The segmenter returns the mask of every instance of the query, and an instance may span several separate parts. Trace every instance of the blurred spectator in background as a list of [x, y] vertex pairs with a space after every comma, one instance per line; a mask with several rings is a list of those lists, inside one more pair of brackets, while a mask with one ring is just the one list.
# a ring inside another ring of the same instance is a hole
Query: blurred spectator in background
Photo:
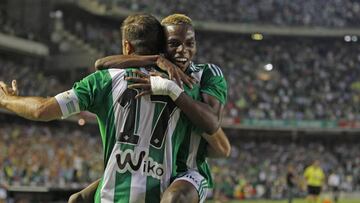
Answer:
[[306, 181], [307, 187], [308, 196], [307, 197], [309, 203], [318, 203], [319, 196], [321, 192], [325, 179], [325, 175], [320, 165], [320, 161], [318, 160], [314, 160], [312, 164], [306, 168], [304, 173], [304, 177]]
[[332, 193], [333, 198], [335, 203], [337, 203], [339, 198], [340, 190], [340, 176], [337, 172], [336, 170], [335, 170], [331, 172], [328, 178], [328, 184], [329, 188]]
[[2, 184], [13, 186], [29, 186], [70, 187], [75, 186], [80, 187], [98, 178], [102, 173], [101, 141], [96, 136], [92, 136], [89, 132], [85, 132], [82, 130], [75, 130], [65, 127], [48, 127], [44, 126], [11, 124], [5, 125], [0, 125], [0, 163], [1, 169], [0, 178]]
[[296, 178], [297, 180], [294, 167], [292, 164], [289, 164], [288, 167], [286, 177], [287, 192], [288, 196], [288, 203], [292, 203], [292, 201], [294, 197], [294, 190], [295, 188], [297, 183]]
[[[1, 183], [0, 184], [0, 203], [5, 203], [5, 202], [7, 199], [7, 189], [5, 185]], [[0, 182], [2, 182], [4, 181], [0, 179], [1, 180]]]
[[[292, 164], [294, 169], [294, 174], [303, 174], [306, 165], [312, 162], [312, 157], [322, 157], [322, 166], [324, 173], [329, 174], [331, 170], [337, 170], [341, 178], [340, 188], [348, 192], [360, 191], [360, 185], [357, 178], [359, 173], [360, 161], [359, 139], [347, 142], [337, 140], [326, 143], [317, 142], [310, 138], [304, 142], [280, 141], [275, 137], [268, 140], [261, 140], [245, 141], [231, 140], [233, 150], [229, 160], [210, 160], [213, 170], [215, 185], [214, 197], [223, 197], [231, 193], [235, 199], [254, 198], [259, 198], [274, 199], [279, 198], [283, 199], [288, 198], [287, 193], [287, 178], [286, 173], [288, 164]], [[294, 187], [293, 193], [294, 197], [302, 197], [305, 195], [300, 189], [302, 179], [298, 178], [296, 182], [300, 187]], [[223, 185], [226, 179], [231, 179], [232, 187], [232, 192], [224, 192]], [[345, 167], [349, 167], [347, 171]]]

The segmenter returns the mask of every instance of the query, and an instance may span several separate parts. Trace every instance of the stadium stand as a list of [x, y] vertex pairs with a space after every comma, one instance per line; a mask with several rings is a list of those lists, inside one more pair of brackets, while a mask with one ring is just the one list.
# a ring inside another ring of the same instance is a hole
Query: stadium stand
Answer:
[[[58, 93], [66, 90], [70, 88], [72, 84], [69, 78], [64, 77], [65, 75], [69, 75], [69, 73], [62, 71], [51, 71], [47, 73], [46, 72], [42, 63], [37, 60], [30, 60], [18, 61], [23, 58], [17, 56], [14, 58], [0, 57], [0, 80], [8, 83], [6, 84], [11, 84], [11, 80], [16, 79], [18, 83], [20, 91], [20, 95], [48, 96], [53, 96]], [[56, 72], [59, 73], [61, 74], [56, 74]]]
[[[288, 139], [270, 138], [260, 140], [252, 139], [244, 139], [240, 136], [230, 134], [232, 138], [232, 154], [229, 160], [211, 160], [215, 183], [214, 196], [218, 198], [225, 196], [229, 198], [264, 198], [279, 199], [284, 198], [286, 186], [285, 179], [286, 167], [290, 164], [294, 164], [298, 176], [301, 177], [304, 169], [314, 158], [320, 159], [326, 174], [335, 170], [340, 174], [342, 182], [341, 187], [342, 191], [351, 192], [360, 190], [360, 151], [358, 147], [360, 140], [355, 138], [349, 140], [338, 137], [322, 141], [312, 138], [293, 141]], [[0, 178], [3, 184], [14, 186], [26, 186], [69, 187], [77, 187], [85, 185], [101, 176], [102, 168], [102, 154], [100, 140], [96, 128], [86, 128], [70, 127], [64, 124], [42, 125], [34, 123], [30, 126], [21, 122], [3, 122], [0, 126], [0, 163], [3, 169], [0, 173]], [[301, 182], [299, 182], [297, 195], [302, 195]]]
[[297, 194], [299, 197], [303, 192], [301, 179], [305, 167], [310, 164], [315, 159], [321, 160], [322, 167], [327, 175], [332, 171], [336, 171], [340, 174], [341, 180], [341, 190], [351, 192], [360, 190], [360, 152], [355, 143], [359, 143], [359, 139], [349, 140], [345, 141], [339, 137], [331, 140], [323, 141], [312, 139], [291, 141], [286, 139], [281, 140], [277, 139], [273, 139], [251, 140], [241, 141], [241, 138], [233, 141], [233, 152], [230, 160], [216, 160], [212, 162], [213, 168], [213, 174], [215, 174], [216, 187], [214, 193], [217, 198], [225, 197], [242, 199], [245, 198], [258, 198], [281, 199], [286, 197], [286, 171], [289, 164], [294, 166], [298, 177]]
[[360, 12], [360, 3], [355, 0], [347, 0], [343, 1], [335, 0], [311, 0], [307, 1], [297, 0], [290, 1], [278, 0], [262, 0], [258, 1], [246, 0], [239, 1], [235, 0], [226, 1], [216, 0], [207, 1], [206, 5], [190, 0], [173, 0], [164, 2], [152, 0], [153, 1], [143, 0], [97, 0], [101, 3], [106, 5], [110, 8], [116, 6], [127, 8], [137, 12], [143, 11], [153, 13], [158, 15], [165, 16], [175, 12], [184, 13], [191, 16], [194, 19], [203, 21], [226, 22], [233, 22], [257, 24], [271, 24], [281, 26], [313, 26], [336, 27], [342, 27], [359, 26]]
[[[250, 35], [240, 34], [233, 34], [217, 31], [197, 30], [198, 47], [195, 62], [209, 62], [219, 65], [227, 78], [229, 89], [228, 103], [225, 110], [225, 120], [229, 119], [240, 125], [243, 120], [302, 121], [314, 122], [319, 121], [333, 121], [337, 123], [330, 131], [322, 132], [323, 128], [318, 129], [321, 138], [315, 139], [305, 132], [287, 128], [285, 140], [279, 139], [279, 133], [271, 128], [261, 133], [256, 132], [251, 135], [263, 134], [268, 138], [242, 137], [243, 132], [234, 128], [239, 125], [228, 125], [227, 133], [231, 138], [233, 151], [229, 160], [211, 160], [215, 182], [215, 188], [212, 196], [216, 199], [251, 199], [262, 198], [281, 199], [285, 197], [285, 174], [287, 165], [291, 163], [295, 166], [297, 175], [301, 176], [303, 169], [311, 162], [313, 156], [321, 159], [322, 165], [327, 175], [332, 170], [337, 170], [341, 176], [341, 190], [347, 192], [360, 192], [360, 161], [359, 138], [347, 139], [355, 127], [360, 127], [360, 50], [356, 36], [352, 36], [350, 40], [344, 41], [343, 37], [265, 36], [260, 40], [253, 40]], [[0, 203], [2, 197], [3, 189], [16, 186], [74, 188], [79, 189], [102, 175], [102, 167], [101, 144], [98, 130], [95, 125], [87, 123], [83, 128], [73, 122], [64, 121], [51, 124], [28, 123], [0, 111]], [[174, 12], [186, 13], [197, 20], [234, 23], [267, 24], [283, 27], [299, 26], [339, 28], [360, 26], [360, 2], [353, 0], [311, 0], [307, 1], [261, 0], [224, 1], [216, 0], [208, 1], [206, 6], [195, 1], [96, 0], [110, 9], [114, 5], [136, 11], [150, 12], [164, 16]], [[88, 49], [69, 49], [68, 46], [78, 43], [80, 47], [87, 45], [104, 55], [117, 54], [121, 52], [120, 45], [119, 20], [86, 14], [81, 10], [61, 13], [66, 38], [55, 34], [50, 41], [48, 32], [46, 37], [30, 32], [31, 28], [25, 29], [8, 19], [6, 7], [0, 7], [0, 32], [34, 41], [40, 41], [51, 47], [51, 54], [68, 53], [56, 63], [60, 63], [65, 58]], [[2, 49], [0, 60], [0, 79], [8, 83], [17, 78], [21, 95], [50, 96], [71, 88], [73, 82], [89, 73], [75, 70], [78, 66], [69, 66], [67, 70], [57, 70], [47, 66], [46, 59], [37, 59], [11, 52], [5, 54]], [[341, 120], [348, 122], [358, 122], [349, 131], [342, 133]], [[305, 195], [299, 185], [297, 196]], [[328, 134], [336, 134], [335, 139], [329, 139]], [[297, 139], [293, 139], [295, 133]]]
[[0, 171], [0, 177], [1, 183], [10, 186], [41, 186], [66, 188], [83, 186], [100, 177], [102, 173], [103, 167], [101, 152], [100, 136], [90, 130], [71, 127], [61, 124], [51, 126], [47, 125], [32, 125], [17, 123], [10, 123], [3, 120], [0, 127], [0, 164], [2, 168]]
[[[360, 101], [358, 97], [360, 72], [356, 67], [360, 60], [358, 54], [360, 50], [356, 43], [347, 43], [341, 38], [293, 37], [285, 37], [267, 36], [261, 41], [252, 40], [248, 35], [230, 34], [215, 32], [197, 31], [198, 49], [195, 62], [211, 62], [221, 66], [229, 83], [229, 101], [227, 105], [227, 115], [232, 118], [263, 119], [286, 119], [309, 120], [321, 119], [328, 120], [344, 119], [349, 120], [360, 120], [359, 105]], [[104, 25], [99, 21], [76, 21], [72, 18], [67, 17], [65, 12], [65, 27], [70, 27], [77, 35], [82, 37], [94, 47], [98, 48], [106, 55], [119, 53], [119, 37], [118, 26], [111, 29], [111, 25]], [[264, 67], [269, 63], [274, 69], [267, 72]]]

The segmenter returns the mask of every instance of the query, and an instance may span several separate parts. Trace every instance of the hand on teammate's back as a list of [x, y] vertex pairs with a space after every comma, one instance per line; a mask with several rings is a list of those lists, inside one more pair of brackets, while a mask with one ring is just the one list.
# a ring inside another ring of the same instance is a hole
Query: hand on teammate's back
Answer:
[[150, 95], [152, 93], [151, 90], [150, 75], [147, 75], [142, 72], [138, 70], [133, 70], [133, 74], [134, 73], [138, 76], [136, 77], [126, 77], [125, 80], [126, 80], [133, 83], [133, 84], [128, 85], [128, 88], [133, 89], [141, 89], [142, 91], [138, 93], [135, 97], [136, 98], [146, 95]]
[[183, 82], [191, 88], [193, 84], [196, 84], [196, 80], [193, 78], [187, 75], [179, 68], [174, 64], [169, 61], [169, 60], [162, 56], [159, 56], [156, 62], [156, 65], [160, 68], [168, 73], [169, 77], [169, 79], [173, 80], [175, 79], [177, 84], [182, 88], [183, 88], [181, 81]]
[[163, 95], [172, 97], [174, 93], [174, 88], [178, 93], [183, 91], [173, 80], [169, 80], [167, 76], [167, 75], [157, 72], [149, 72], [149, 74], [146, 74], [138, 70], [133, 70], [133, 73], [137, 74], [136, 75], [135, 77], [126, 77], [125, 80], [126, 80], [132, 83], [133, 84], [128, 85], [128, 88], [141, 90], [135, 97], [135, 98], [139, 98], [139, 97], [152, 94], [157, 95]]

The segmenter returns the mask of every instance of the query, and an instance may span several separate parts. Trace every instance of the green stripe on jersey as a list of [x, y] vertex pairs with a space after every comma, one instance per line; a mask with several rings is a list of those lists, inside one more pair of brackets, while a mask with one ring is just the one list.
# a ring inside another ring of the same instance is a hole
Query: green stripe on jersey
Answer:
[[89, 111], [96, 114], [98, 122], [101, 135], [104, 152], [104, 167], [105, 167], [110, 156], [113, 147], [115, 142], [115, 130], [114, 121], [113, 106], [112, 83], [112, 79], [110, 74], [108, 70], [102, 70], [89, 75], [80, 81], [74, 84], [73, 88], [79, 100], [80, 111]]
[[211, 189], [213, 186], [213, 182], [210, 168], [206, 160], [206, 156], [207, 146], [208, 144], [206, 140], [202, 137], [201, 138], [200, 143], [198, 147], [197, 155], [196, 160], [198, 170], [201, 175], [206, 179], [209, 186]]
[[[114, 202], [118, 202], [125, 203], [129, 202], [130, 198], [130, 190], [132, 174], [129, 172], [124, 173], [120, 173], [116, 172], [116, 183], [121, 183], [115, 185]], [[128, 189], [123, 190], [126, 186]]]
[[[181, 112], [180, 118], [178, 122], [178, 124], [176, 128], [176, 134], [173, 135], [172, 145], [173, 147], [173, 155], [176, 155], [176, 157], [173, 156], [173, 167], [172, 178], [176, 177], [179, 173], [186, 172], [188, 168], [187, 165], [187, 158], [189, 155], [189, 151], [192, 129], [193, 129], [193, 125], [186, 115]], [[199, 84], [194, 84], [192, 89], [191, 90], [188, 86], [184, 85], [184, 89], [187, 95], [188, 95], [193, 99], [197, 101], [201, 101], [200, 88]]]
[[[182, 155], [182, 153], [188, 154], [188, 151], [185, 150], [188, 148], [184, 147], [189, 143], [189, 138], [191, 134], [191, 123], [185, 115], [184, 115], [182, 111], [172, 138], [172, 154], [174, 155], [178, 155], [175, 157], [173, 156], [172, 168], [172, 172], [171, 176], [173, 177], [177, 177], [177, 172], [178, 170], [182, 171], [183, 170], [185, 171], [187, 167], [186, 166], [186, 159], [185, 162], [181, 162], [185, 159], [180, 158], [187, 155]], [[178, 149], [182, 149], [181, 151]]]
[[[114, 202], [128, 203], [130, 200], [131, 184], [132, 176], [131, 172], [128, 171], [124, 173], [120, 173], [116, 172], [115, 190], [114, 195]], [[134, 147], [135, 146], [122, 144], [120, 147], [121, 151], [123, 152], [128, 149], [133, 150], [134, 150]]]
[[[150, 188], [146, 190], [145, 202], [149, 203], [156, 202], [160, 202], [160, 198], [161, 194], [160, 188], [161, 184], [159, 179], [154, 178], [148, 175], [146, 185], [147, 183], [146, 188]], [[155, 108], [153, 117], [152, 122], [152, 132], [154, 133], [156, 125], [157, 124], [158, 124], [161, 115], [165, 109], [167, 105], [167, 103], [163, 103], [157, 102], [155, 104]], [[165, 146], [163, 145], [160, 149], [156, 148], [155, 147], [150, 145], [149, 150], [149, 157], [151, 157], [155, 162], [160, 163], [164, 163], [164, 150]], [[150, 164], [152, 163], [148, 162], [147, 165], [146, 170], [151, 169], [149, 165]], [[154, 172], [156, 173], [156, 168], [153, 168]]]

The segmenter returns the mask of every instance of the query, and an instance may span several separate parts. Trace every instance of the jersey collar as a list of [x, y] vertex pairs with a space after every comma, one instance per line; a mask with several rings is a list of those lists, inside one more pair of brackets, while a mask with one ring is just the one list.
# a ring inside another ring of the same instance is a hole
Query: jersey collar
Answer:
[[188, 67], [185, 72], [186, 75], [190, 75], [194, 72], [197, 70], [195, 69], [197, 69], [195, 64], [191, 61], [189, 66]]

